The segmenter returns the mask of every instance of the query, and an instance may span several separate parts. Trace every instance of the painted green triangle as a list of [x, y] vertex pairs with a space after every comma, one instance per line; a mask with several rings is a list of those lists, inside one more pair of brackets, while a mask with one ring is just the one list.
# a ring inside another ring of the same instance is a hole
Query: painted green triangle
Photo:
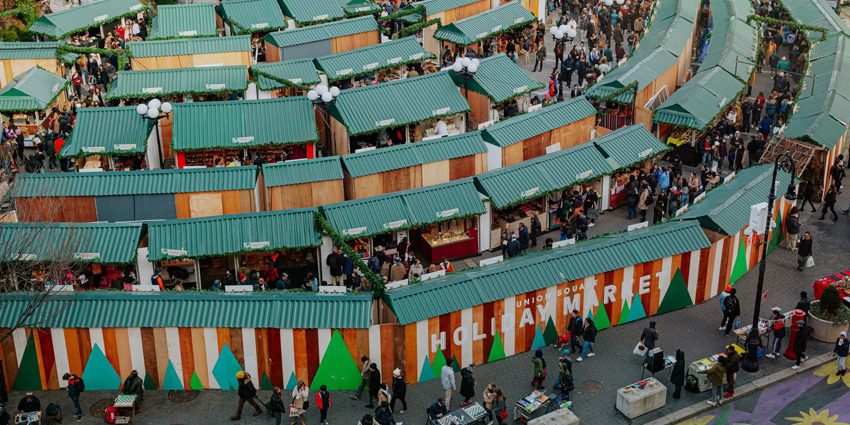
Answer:
[[272, 390], [273, 386], [268, 376], [265, 371], [263, 371], [260, 383], [260, 389], [263, 390]]
[[456, 356], [457, 355], [453, 355], [452, 360], [453, 360], [452, 365], [452, 369], [453, 369], [455, 373], [459, 373], [461, 370], [460, 362], [458, 360]]
[[783, 238], [783, 215], [781, 211], [777, 214], [776, 221], [776, 226], [772, 232], [771, 239], [767, 249], [769, 254], [774, 248], [780, 244]]
[[292, 390], [296, 388], [298, 384], [298, 382], [296, 376], [294, 372], [292, 372], [289, 378], [285, 388], [287, 390]]
[[146, 371], [144, 381], [144, 385], [143, 385], [145, 390], [157, 390], [157, 387], [149, 372]]
[[632, 321], [641, 319], [647, 317], [639, 295], [635, 295], [627, 318], [627, 322], [632, 322]]
[[329, 390], [356, 390], [362, 379], [361, 372], [351, 355], [340, 332], [338, 330], [334, 332], [314, 377], [310, 383], [310, 388], [317, 391], [321, 385], [326, 385]]
[[628, 322], [628, 316], [630, 312], [629, 306], [627, 302], [624, 299], [623, 305], [619, 319], [618, 324], [620, 325], [624, 324]]
[[746, 252], [746, 237], [741, 237], [738, 253], [736, 257], [735, 262], [729, 282], [729, 286], [734, 283], [748, 271], [748, 264]]
[[680, 269], [678, 267], [656, 314], [661, 314], [683, 308], [693, 305], [693, 303], [685, 281]]
[[498, 330], [495, 336], [493, 342], [488, 358], [487, 363], [492, 362], [498, 360], [504, 359], [506, 356], [503, 344], [500, 336], [500, 332]]
[[192, 376], [190, 383], [190, 388], [193, 390], [204, 390], [204, 387], [197, 375], [197, 374], [194, 370]]
[[184, 388], [170, 359], [168, 363], [164, 380], [162, 390], [183, 390]]
[[557, 329], [552, 317], [549, 318], [546, 324], [545, 330], [543, 334], [544, 340], [546, 345], [552, 345], [558, 342], [559, 335]]
[[533, 339], [532, 344], [530, 349], [533, 350], [545, 347], [545, 341], [539, 324], [536, 328], [535, 334]]
[[94, 344], [82, 375], [87, 391], [96, 390], [116, 390], [120, 388], [121, 383], [121, 379], [102, 351], [98, 344]]
[[241, 366], [235, 357], [227, 344], [226, 343], [223, 347], [219, 357], [216, 362], [212, 372], [213, 377], [215, 378], [221, 390], [234, 390], [238, 389], [238, 382], [235, 374], [243, 370]]
[[29, 391], [42, 390], [39, 367], [33, 332], [30, 332], [12, 389], [15, 391]]
[[428, 358], [427, 355], [424, 361], [418, 382], [423, 382], [429, 380], [434, 379], [434, 376], [432, 368]]
[[606, 310], [605, 309], [604, 305], [600, 305], [596, 312], [596, 316], [593, 320], [597, 330], [602, 330], [611, 327], [611, 324]]
[[446, 366], [446, 360], [442, 350], [437, 350], [436, 354], [434, 355], [434, 359], [431, 365], [432, 367], [432, 372], [434, 377], [438, 377], [441, 376], [441, 371], [443, 366]]

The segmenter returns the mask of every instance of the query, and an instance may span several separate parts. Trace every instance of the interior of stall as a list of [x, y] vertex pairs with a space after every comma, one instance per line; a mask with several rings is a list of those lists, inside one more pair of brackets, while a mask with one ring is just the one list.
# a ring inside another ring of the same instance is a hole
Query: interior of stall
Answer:
[[[352, 136], [349, 139], [349, 152], [357, 152], [362, 149], [377, 148], [383, 148], [406, 143], [438, 138], [439, 136], [435, 134], [435, 130], [438, 120], [432, 119], [405, 126], [401, 126], [388, 129], [384, 129], [376, 133], [370, 133]], [[446, 124], [448, 136], [461, 134], [464, 124], [464, 118], [463, 114], [455, 115], [441, 118]]]
[[181, 166], [200, 166], [207, 167], [224, 166], [230, 161], [237, 160], [241, 161], [249, 155], [249, 153], [253, 156], [259, 155], [263, 157], [267, 163], [273, 163], [282, 161], [308, 158], [308, 145], [274, 145], [254, 147], [250, 149], [210, 149], [182, 152], [185, 159], [185, 164], [180, 163]]
[[416, 257], [422, 259], [423, 264], [428, 263], [439, 263], [444, 257], [450, 260], [457, 258], [478, 254], [478, 241], [477, 216], [460, 218], [412, 229], [410, 233], [411, 248], [415, 253]]
[[[130, 290], [132, 285], [136, 280], [136, 271], [133, 265], [72, 264], [68, 265], [56, 265], [34, 264], [28, 282], [23, 282], [27, 287], [20, 290], [36, 289], [48, 285], [58, 284], [63, 285], [73, 285], [75, 289], [109, 289]], [[86, 285], [82, 283], [81, 275], [85, 275]]]
[[75, 171], [134, 171], [146, 169], [146, 161], [143, 154], [123, 155], [101, 155], [95, 154], [89, 156], [77, 158], [74, 162]]
[[634, 123], [633, 114], [633, 104], [624, 104], [613, 102], [607, 102], [603, 105], [599, 105], [599, 112], [600, 110], [598, 125], [610, 130], [614, 130], [631, 125]]
[[499, 210], [493, 210], [491, 225], [491, 248], [499, 247], [501, 242], [502, 232], [510, 225], [511, 231], [514, 232], [518, 229], [519, 224], [523, 223], [526, 227], [530, 229], [532, 216], [537, 216], [542, 225], [548, 222], [549, 205], [545, 196], [531, 199], [513, 206]]
[[640, 173], [640, 166], [633, 166], [612, 175], [610, 179], [610, 186], [606, 188], [609, 192], [609, 209], [613, 209], [625, 204], [627, 187], [628, 183], [636, 179]]
[[[311, 273], [318, 279], [318, 264], [316, 260], [318, 257], [318, 252], [316, 248], [306, 248], [302, 249], [288, 249], [280, 250], [279, 253], [283, 258], [283, 270], [288, 276], [293, 287], [300, 287], [306, 279], [308, 274]], [[240, 273], [244, 273], [249, 276], [256, 271], [262, 276], [264, 271], [268, 269], [269, 264], [278, 264], [275, 259], [279, 252], [257, 252], [255, 253], [245, 253], [239, 254], [239, 265]]]
[[[167, 289], [172, 289], [178, 282], [182, 282], [183, 289], [196, 288], [199, 276], [194, 259], [186, 258], [170, 260], [161, 261], [158, 266], [161, 270], [161, 275], [163, 282]], [[220, 266], [220, 262], [226, 262], [226, 257], [219, 257], [217, 258], [208, 258], [198, 260], [197, 264], [200, 268], [201, 273], [200, 278], [202, 284], [206, 284], [206, 289], [210, 288], [215, 279], [222, 279], [227, 266]], [[150, 284], [150, 282], [142, 282], [142, 284]]]

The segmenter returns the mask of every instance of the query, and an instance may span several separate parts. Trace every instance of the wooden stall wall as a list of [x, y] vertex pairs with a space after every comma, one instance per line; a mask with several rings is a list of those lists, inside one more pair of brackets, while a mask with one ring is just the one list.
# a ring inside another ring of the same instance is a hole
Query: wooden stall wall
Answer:
[[692, 56], [694, 36], [694, 32], [692, 32], [686, 44], [678, 58], [677, 83], [670, 91], [671, 95], [676, 88], [681, 86], [688, 81], [692, 63]]
[[277, 62], [281, 62], [281, 50], [280, 48], [267, 43], [266, 56], [266, 60], [268, 63]]
[[329, 180], [331, 181], [316, 182], [293, 185], [272, 187], [268, 188], [269, 198], [270, 202], [269, 207], [270, 210], [283, 210], [300, 208], [317, 207], [337, 202], [341, 202], [345, 200], [343, 185], [343, 180]]
[[179, 193], [175, 194], [175, 198], [177, 214], [178, 219], [203, 217], [228, 214], [234, 214], [256, 212], [253, 194], [253, 190], [236, 190], [232, 191]]
[[345, 171], [345, 200], [359, 199], [411, 189], [430, 186], [473, 176], [483, 173], [486, 168], [486, 153], [473, 155], [418, 165], [411, 167], [353, 178]]
[[560, 149], [563, 150], [588, 142], [591, 138], [591, 133], [594, 128], [597, 116], [593, 115], [552, 131], [552, 135], [550, 141], [550, 145], [560, 144]]
[[209, 66], [214, 65], [225, 66], [240, 65], [251, 66], [250, 52], [245, 51], [243, 52], [230, 52], [207, 54], [150, 57], [140, 58], [131, 57], [131, 64], [134, 70], [170, 69], [179, 68], [188, 68], [200, 66]]
[[363, 33], [356, 34], [340, 37], [332, 38], [332, 53], [339, 53], [363, 47], [374, 45], [380, 42], [379, 31], [370, 31]]
[[502, 166], [507, 166], [519, 163], [523, 161], [542, 156], [546, 154], [546, 148], [559, 143], [562, 150], [585, 143], [590, 140], [591, 132], [595, 124], [595, 115], [569, 124], [524, 140], [504, 148], [502, 154]]
[[57, 59], [49, 59], [4, 60], [0, 61], [0, 89], [15, 77], [26, 72], [32, 68], [38, 66], [52, 73], [64, 78], [62, 68]]
[[21, 222], [72, 222], [81, 223], [98, 221], [95, 197], [44, 197], [42, 198], [16, 198], [17, 219]]
[[476, 126], [490, 120], [489, 115], [491, 101], [490, 98], [485, 95], [472, 91], [461, 90], [465, 92], [465, 96], [471, 108], [469, 114], [469, 118]]

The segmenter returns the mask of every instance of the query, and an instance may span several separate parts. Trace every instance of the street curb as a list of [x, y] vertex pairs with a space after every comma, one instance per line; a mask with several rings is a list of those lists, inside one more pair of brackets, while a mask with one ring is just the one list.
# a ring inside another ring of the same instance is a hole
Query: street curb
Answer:
[[[832, 353], [824, 353], [822, 355], [809, 359], [801, 364], [800, 368], [796, 370], [788, 368], [757, 380], [743, 385], [737, 388], [733, 397], [723, 400], [727, 403], [746, 396], [792, 378], [799, 374], [806, 373], [833, 360]], [[709, 411], [715, 409], [715, 407], [707, 404], [704, 400], [686, 408], [679, 410], [647, 423], [644, 425], [674, 425], [688, 419], [692, 418]]]

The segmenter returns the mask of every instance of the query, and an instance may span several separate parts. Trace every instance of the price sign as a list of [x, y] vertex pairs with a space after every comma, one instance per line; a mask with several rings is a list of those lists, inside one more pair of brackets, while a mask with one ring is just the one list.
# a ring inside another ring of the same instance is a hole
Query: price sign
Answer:
[[457, 208], [453, 208], [455, 209], [451, 209], [442, 211], [436, 213], [437, 218], [445, 218], [453, 216], [459, 214], [459, 209]]
[[268, 241], [261, 241], [259, 242], [247, 242], [243, 243], [243, 247], [246, 249], [250, 249], [252, 250], [268, 248], [270, 247], [270, 242]]
[[396, 229], [406, 225], [407, 224], [407, 220], [405, 219], [401, 219], [403, 220], [400, 220], [388, 223], [384, 223], [383, 226], [384, 229]]
[[530, 197], [536, 194], [540, 191], [539, 187], [534, 187], [521, 193], [521, 197], [524, 198]]
[[246, 136], [244, 137], [232, 138], [233, 143], [241, 144], [254, 142], [254, 140], [255, 140], [253, 136]]
[[196, 36], [197, 34], [197, 30], [190, 30], [188, 31], [181, 31], [180, 30], [179, 35], [183, 37], [187, 37]]

